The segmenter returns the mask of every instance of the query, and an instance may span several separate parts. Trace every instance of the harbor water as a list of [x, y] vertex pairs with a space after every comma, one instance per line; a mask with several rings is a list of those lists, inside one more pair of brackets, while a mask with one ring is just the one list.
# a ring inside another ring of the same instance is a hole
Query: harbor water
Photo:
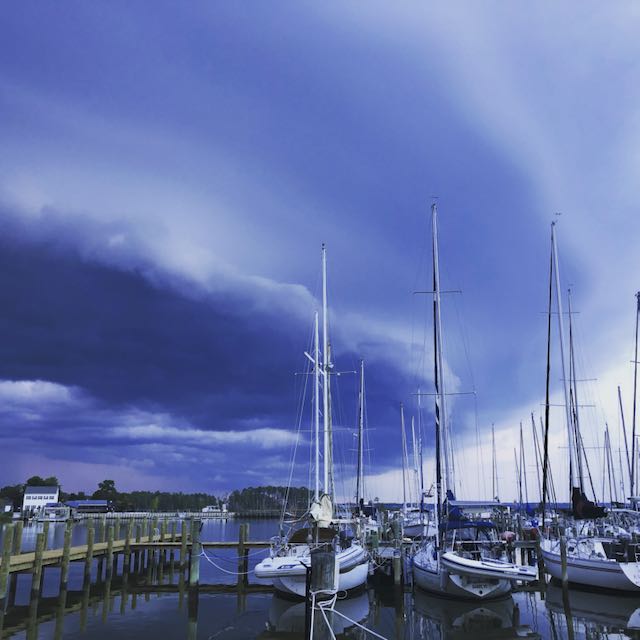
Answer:
[[[282, 598], [267, 590], [257, 591], [251, 586], [244, 593], [236, 590], [238, 565], [236, 549], [208, 549], [200, 567], [200, 593], [194, 601], [185, 589], [179, 590], [177, 578], [169, 566], [154, 573], [151, 586], [146, 584], [146, 575], [138, 582], [133, 574], [127, 584], [117, 579], [109, 586], [93, 581], [90, 591], [83, 591], [83, 563], [71, 563], [69, 588], [64, 609], [58, 601], [59, 567], [45, 569], [42, 594], [35, 611], [30, 599], [31, 579], [30, 574], [18, 574], [15, 586], [15, 595], [2, 617], [2, 639], [137, 639], [236, 640], [254, 638], [269, 639], [304, 638], [305, 604]], [[337, 638], [374, 638], [364, 627], [387, 639], [450, 639], [559, 638], [593, 640], [603, 638], [640, 638], [640, 597], [574, 589], [563, 592], [560, 586], [552, 583], [538, 589], [516, 592], [510, 598], [479, 604], [438, 598], [407, 585], [403, 588], [396, 587], [388, 580], [373, 578], [367, 590], [338, 601], [331, 623]], [[204, 521], [201, 540], [237, 542], [241, 520], [212, 520]], [[273, 520], [250, 520], [250, 540], [267, 540], [276, 532], [277, 522]], [[62, 547], [64, 523], [50, 523], [47, 548]], [[23, 551], [33, 550], [41, 524], [29, 524], [24, 527]], [[82, 544], [86, 536], [86, 524], [76, 523], [72, 544]], [[268, 551], [251, 549], [249, 557], [250, 570]], [[249, 575], [250, 585], [259, 585], [260, 581]], [[205, 585], [217, 585], [212, 591]]]

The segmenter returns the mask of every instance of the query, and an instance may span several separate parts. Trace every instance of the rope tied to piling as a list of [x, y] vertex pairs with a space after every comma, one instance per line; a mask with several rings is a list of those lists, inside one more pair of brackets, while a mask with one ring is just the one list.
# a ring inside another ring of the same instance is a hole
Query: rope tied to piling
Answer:
[[200, 554], [199, 553], [200, 557], [204, 557], [208, 562], [219, 570], [227, 574], [235, 576], [250, 575], [248, 574], [254, 573], [254, 569], [249, 570], [245, 572], [240, 572], [228, 570], [220, 566], [208, 557], [203, 549]]
[[[331, 590], [319, 590], [310, 592], [312, 599], [311, 624], [311, 631], [310, 640], [313, 640], [314, 626], [314, 613], [317, 608], [319, 610], [331, 635], [332, 640], [337, 640], [326, 613], [328, 609], [364, 631], [381, 640], [388, 640], [385, 637], [367, 628], [363, 625], [335, 609], [335, 605], [338, 598], [339, 592]], [[330, 595], [332, 597], [324, 601], [317, 601], [317, 595]]]

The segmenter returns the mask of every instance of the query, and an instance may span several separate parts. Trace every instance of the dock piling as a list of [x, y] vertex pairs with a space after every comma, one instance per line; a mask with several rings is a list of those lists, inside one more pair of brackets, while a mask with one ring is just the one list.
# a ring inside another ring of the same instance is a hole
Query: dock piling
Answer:
[[12, 553], [13, 555], [17, 555], [21, 553], [23, 530], [24, 524], [22, 520], [18, 520], [14, 526], [14, 531]]
[[63, 546], [63, 553], [61, 566], [60, 583], [60, 591], [67, 591], [70, 559], [70, 552], [73, 524], [73, 520], [68, 520], [66, 523]]
[[239, 591], [245, 588], [248, 583], [248, 549], [245, 544], [248, 540], [249, 530], [249, 524], [247, 523], [240, 524], [238, 548], [238, 578], [237, 583]]
[[200, 555], [201, 555], [200, 530], [200, 523], [197, 519], [192, 521], [191, 544], [191, 551], [189, 577], [189, 585], [190, 589], [197, 589], [199, 585]]
[[42, 565], [45, 540], [44, 539], [44, 533], [37, 533], [36, 544], [34, 564], [32, 576], [31, 593], [31, 600], [37, 600], [39, 597], [41, 589], [42, 577]]
[[94, 524], [93, 519], [89, 519], [87, 531], [87, 554], [85, 559], [84, 574], [84, 581], [83, 586], [85, 586], [91, 582], [91, 572], [93, 560], [93, 552], [95, 533]]
[[113, 577], [114, 557], [113, 549], [114, 539], [114, 529], [113, 525], [109, 525], [107, 533], [107, 545], [106, 578], [107, 585], [110, 586], [111, 581]]
[[565, 535], [560, 535], [560, 545], [561, 567], [561, 576], [562, 586], [565, 591], [568, 586], [568, 581], [567, 558], [567, 540]]
[[2, 565], [0, 568], [0, 611], [4, 612], [5, 599], [8, 593], [9, 575], [9, 565], [15, 532], [13, 526], [10, 524], [5, 526], [2, 556]]

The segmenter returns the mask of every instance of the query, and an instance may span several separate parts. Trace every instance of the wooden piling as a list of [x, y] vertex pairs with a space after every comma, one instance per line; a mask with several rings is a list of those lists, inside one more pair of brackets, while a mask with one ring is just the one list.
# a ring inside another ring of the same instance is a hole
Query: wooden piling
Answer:
[[106, 580], [108, 585], [110, 585], [113, 575], [113, 563], [114, 556], [113, 552], [114, 534], [114, 529], [113, 525], [108, 526], [107, 539], [107, 550], [106, 573]]
[[[337, 567], [335, 550], [328, 546], [316, 548], [311, 551], [311, 568], [310, 591], [311, 595], [316, 594], [315, 599], [325, 599], [335, 592], [337, 587], [338, 577], [336, 574]], [[311, 629], [312, 637], [321, 640], [329, 637], [328, 628], [320, 611], [316, 609], [313, 628]], [[330, 625], [332, 621], [332, 612], [326, 613]]]
[[131, 541], [133, 526], [133, 521], [129, 519], [127, 526], [125, 542], [123, 564], [123, 574], [128, 574], [130, 569], [131, 553]]
[[47, 550], [48, 546], [48, 539], [49, 535], [50, 523], [47, 519], [43, 523], [44, 545], [44, 549], [42, 550]]
[[106, 516], [102, 516], [99, 520], [98, 526], [98, 530], [97, 532], [95, 541], [100, 543], [105, 542], [106, 536], [105, 537], [106, 531]]
[[565, 535], [560, 535], [560, 545], [561, 567], [561, 576], [562, 586], [565, 590], [568, 586], [568, 580], [567, 557], [567, 540]]
[[5, 524], [2, 557], [2, 564], [0, 568], [0, 611], [4, 612], [5, 599], [8, 593], [9, 575], [9, 567], [14, 536], [15, 534], [14, 527], [10, 524], [6, 525]]
[[41, 589], [42, 575], [42, 564], [45, 540], [44, 542], [44, 533], [37, 533], [36, 544], [34, 564], [32, 576], [31, 593], [31, 600], [37, 600], [39, 597]]
[[200, 524], [198, 520], [193, 520], [192, 525], [192, 532], [191, 551], [189, 577], [189, 585], [190, 589], [197, 589], [199, 585], [200, 555], [201, 555], [200, 532]]
[[91, 581], [91, 572], [93, 560], [93, 552], [95, 533], [93, 518], [88, 519], [87, 538], [87, 554], [85, 559], [84, 572], [84, 579], [83, 586], [86, 587]]
[[60, 591], [67, 591], [70, 559], [70, 552], [72, 536], [73, 522], [71, 519], [66, 522], [64, 537], [63, 548], [63, 553], [61, 565], [60, 582]]
[[238, 574], [237, 581], [238, 589], [241, 590], [248, 584], [248, 549], [245, 544], [248, 540], [249, 530], [249, 524], [247, 523], [240, 524], [238, 550]]
[[[140, 562], [141, 550], [137, 549], [134, 556], [134, 569], [133, 569], [136, 574], [140, 571]], [[136, 534], [135, 539], [136, 543], [141, 543], [141, 536], [142, 524], [136, 524], [135, 526], [136, 530]]]
[[398, 586], [402, 585], [403, 574], [402, 569], [402, 558], [401, 551], [397, 548], [394, 552], [392, 562], [393, 575], [394, 585]]
[[12, 554], [17, 555], [21, 553], [22, 541], [24, 524], [22, 520], [18, 520], [14, 526], [14, 532]]
[[[174, 577], [175, 563], [175, 551], [173, 547], [172, 547], [169, 553], [169, 584], [173, 584]], [[175, 520], [171, 522], [170, 541], [175, 544], [176, 538], [176, 522]]]
[[188, 537], [187, 532], [187, 521], [183, 520], [181, 524], [181, 542], [179, 563], [181, 575], [183, 575], [185, 570], [186, 562], [187, 540]]

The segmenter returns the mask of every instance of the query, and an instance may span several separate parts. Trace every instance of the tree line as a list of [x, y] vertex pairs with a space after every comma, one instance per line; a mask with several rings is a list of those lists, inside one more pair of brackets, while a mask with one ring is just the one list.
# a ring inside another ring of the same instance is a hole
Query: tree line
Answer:
[[[60, 501], [65, 502], [73, 500], [85, 500], [92, 499], [109, 501], [117, 511], [199, 511], [206, 506], [212, 505], [221, 507], [223, 500], [215, 495], [204, 493], [195, 493], [148, 491], [142, 491], [122, 492], [118, 491], [113, 480], [107, 479], [99, 483], [97, 489], [91, 493], [79, 492], [66, 492], [60, 489]], [[37, 476], [32, 476], [24, 484], [10, 485], [0, 488], [0, 497], [11, 501], [15, 509], [22, 507], [24, 492], [28, 486], [60, 486], [57, 477], [44, 478]]]
[[[222, 503], [227, 502], [229, 512], [259, 514], [260, 512], [271, 513], [282, 510], [286, 500], [286, 511], [293, 513], [302, 513], [308, 508], [310, 496], [309, 488], [303, 487], [261, 486], [232, 491], [226, 499], [203, 492], [194, 493], [147, 491], [122, 492], [117, 490], [114, 480], [106, 479], [99, 483], [97, 489], [91, 493], [79, 492], [66, 492], [60, 489], [60, 501], [96, 499], [109, 501], [117, 511], [199, 511], [210, 505], [222, 508]], [[0, 497], [13, 501], [14, 509], [21, 508], [26, 487], [31, 486], [60, 486], [57, 477], [49, 477], [31, 476], [24, 484], [10, 485], [0, 488]]]
[[261, 486], [232, 491], [228, 499], [228, 510], [238, 513], [255, 513], [280, 511], [285, 507], [287, 512], [300, 513], [306, 511], [309, 505], [310, 492], [308, 488], [304, 487]]

